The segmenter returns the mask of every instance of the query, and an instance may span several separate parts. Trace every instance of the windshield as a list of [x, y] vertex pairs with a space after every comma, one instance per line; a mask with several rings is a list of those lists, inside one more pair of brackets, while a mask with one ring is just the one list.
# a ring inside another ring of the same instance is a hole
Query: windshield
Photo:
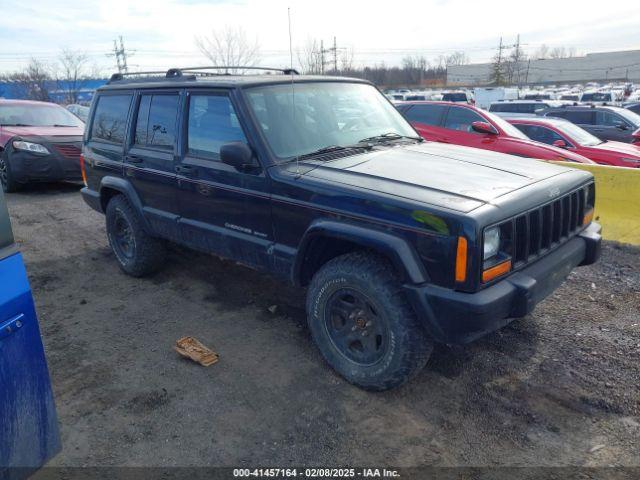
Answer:
[[607, 101], [612, 101], [612, 95], [609, 93], [584, 93], [581, 99], [583, 102], [590, 101], [602, 102]]
[[311, 153], [323, 148], [334, 146], [344, 147], [356, 144], [365, 138], [394, 133], [400, 136], [418, 136], [415, 131], [392, 105], [372, 85], [353, 83], [317, 82], [313, 83], [282, 84], [251, 88], [247, 90], [248, 103], [273, 153], [280, 159], [286, 159]]
[[568, 122], [562, 122], [555, 125], [559, 130], [564, 133], [573, 141], [577, 143], [582, 146], [592, 146], [597, 145], [603, 143], [602, 141], [587, 131], [580, 127], [572, 123]]
[[521, 139], [530, 140], [527, 136], [517, 128], [499, 116], [490, 112], [484, 111], [483, 110], [483, 114], [501, 129], [509, 136]]
[[443, 101], [460, 102], [466, 102], [468, 101], [467, 96], [465, 93], [445, 93], [442, 98]]
[[615, 111], [624, 118], [637, 128], [640, 127], [640, 115], [630, 110], [626, 109], [616, 109]]
[[7, 126], [49, 126], [72, 127], [82, 127], [84, 124], [75, 116], [65, 109], [55, 104], [48, 105], [22, 104], [13, 104], [11, 105], [0, 105], [0, 125]]

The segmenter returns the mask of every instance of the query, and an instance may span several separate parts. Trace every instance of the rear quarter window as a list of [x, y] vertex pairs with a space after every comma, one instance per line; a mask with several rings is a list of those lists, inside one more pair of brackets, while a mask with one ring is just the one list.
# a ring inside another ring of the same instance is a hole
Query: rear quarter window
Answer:
[[91, 129], [90, 139], [95, 140], [104, 141], [117, 144], [123, 144], [125, 136], [128, 114], [132, 96], [131, 94], [123, 94], [121, 95], [102, 95], [98, 98]]
[[444, 112], [447, 107], [443, 105], [415, 105], [404, 111], [404, 115], [407, 120], [418, 123], [435, 126], [440, 125], [441, 119]]

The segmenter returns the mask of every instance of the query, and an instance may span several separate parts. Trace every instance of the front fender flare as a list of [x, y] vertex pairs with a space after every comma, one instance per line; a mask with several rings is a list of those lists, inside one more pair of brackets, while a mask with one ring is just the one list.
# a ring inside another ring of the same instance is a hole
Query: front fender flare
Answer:
[[389, 258], [396, 269], [402, 274], [404, 282], [415, 284], [429, 282], [429, 277], [415, 249], [403, 238], [392, 233], [368, 227], [331, 220], [320, 219], [312, 223], [306, 231], [300, 244], [294, 265], [294, 283], [301, 284], [303, 266], [309, 246], [315, 238], [326, 237], [349, 241], [377, 251]]

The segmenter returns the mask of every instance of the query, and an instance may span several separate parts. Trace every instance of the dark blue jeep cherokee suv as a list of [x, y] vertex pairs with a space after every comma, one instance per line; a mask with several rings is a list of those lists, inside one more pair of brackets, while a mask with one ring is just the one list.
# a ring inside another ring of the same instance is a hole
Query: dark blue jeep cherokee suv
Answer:
[[162, 75], [114, 76], [94, 97], [83, 145], [84, 199], [93, 208], [105, 214], [109, 242], [122, 269], [135, 277], [151, 273], [163, 263], [165, 240], [226, 257], [307, 288], [308, 323], [314, 340], [331, 366], [352, 383], [368, 389], [389, 389], [406, 381], [426, 364], [434, 341], [450, 343], [468, 342], [530, 312], [535, 305], [557, 287], [574, 267], [595, 262], [600, 252], [600, 226], [592, 222], [595, 194], [593, 179], [589, 173], [483, 150], [425, 142], [372, 84], [356, 79], [299, 76], [290, 71], [266, 75], [217, 75], [205, 69], [172, 69]]

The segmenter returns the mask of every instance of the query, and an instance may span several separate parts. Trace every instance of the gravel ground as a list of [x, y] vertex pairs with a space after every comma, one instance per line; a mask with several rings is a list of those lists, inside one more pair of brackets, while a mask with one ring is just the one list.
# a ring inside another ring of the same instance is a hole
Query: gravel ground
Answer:
[[[103, 217], [84, 206], [76, 186], [50, 185], [7, 196], [15, 234], [21, 246], [36, 301], [51, 372], [63, 438], [63, 451], [51, 463], [60, 466], [183, 466], [396, 465], [487, 466], [640, 465], [640, 249], [608, 243], [598, 265], [577, 269], [563, 286], [531, 315], [466, 347], [438, 346], [428, 366], [413, 382], [397, 390], [380, 394], [366, 393], [346, 383], [328, 368], [311, 342], [305, 323], [303, 292], [227, 261], [175, 248], [165, 269], [150, 279], [133, 279], [120, 272], [106, 241]], [[220, 362], [206, 369], [183, 359], [171, 350], [175, 340], [191, 334], [220, 353]]]

